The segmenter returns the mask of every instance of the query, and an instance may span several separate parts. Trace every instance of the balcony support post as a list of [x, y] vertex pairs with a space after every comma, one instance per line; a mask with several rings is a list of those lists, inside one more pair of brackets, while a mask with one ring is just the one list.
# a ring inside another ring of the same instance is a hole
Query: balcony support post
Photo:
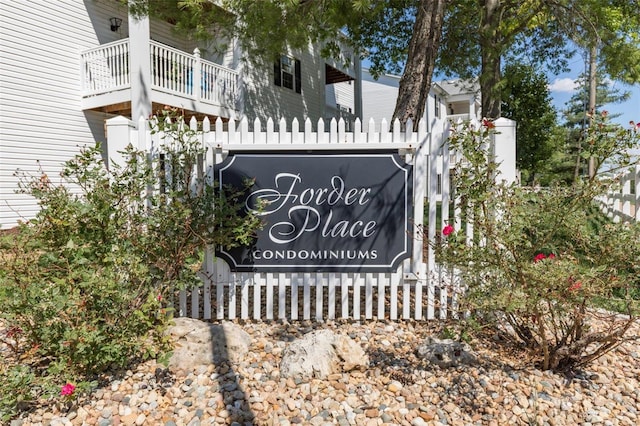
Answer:
[[202, 64], [201, 59], [200, 50], [196, 47], [193, 52], [195, 59], [193, 67], [193, 93], [194, 99], [198, 102], [202, 99]]
[[152, 112], [151, 86], [150, 43], [150, 33], [149, 16], [144, 16], [136, 17], [129, 13], [128, 19], [130, 50], [131, 78], [131, 112], [133, 121], [137, 122], [140, 117], [148, 118]]

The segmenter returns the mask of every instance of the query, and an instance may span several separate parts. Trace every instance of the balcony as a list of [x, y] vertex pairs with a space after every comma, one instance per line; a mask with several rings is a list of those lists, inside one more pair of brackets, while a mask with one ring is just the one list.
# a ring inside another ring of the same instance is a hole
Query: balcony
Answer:
[[[148, 93], [154, 111], [166, 105], [183, 109], [187, 115], [233, 118], [237, 115], [238, 85], [238, 71], [201, 59], [197, 48], [192, 55], [154, 41], [150, 41], [150, 89]], [[131, 96], [130, 48], [129, 39], [123, 39], [81, 53], [82, 105], [83, 110], [94, 110], [127, 116], [131, 116]]]

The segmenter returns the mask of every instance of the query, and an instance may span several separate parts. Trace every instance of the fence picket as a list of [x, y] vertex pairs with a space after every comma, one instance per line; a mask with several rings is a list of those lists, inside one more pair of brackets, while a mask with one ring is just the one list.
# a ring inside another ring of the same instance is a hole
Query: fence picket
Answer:
[[397, 320], [398, 310], [398, 285], [400, 281], [400, 274], [396, 271], [391, 274], [391, 277], [389, 291], [389, 297], [390, 303], [389, 312], [390, 320]]
[[373, 274], [369, 273], [365, 273], [365, 319], [371, 319], [373, 316], [373, 284], [372, 282], [373, 278]]
[[322, 273], [316, 273], [315, 276], [316, 298], [316, 320], [321, 320], [324, 318], [323, 309], [324, 311], [323, 304], [323, 289], [324, 281]]
[[406, 280], [403, 280], [402, 289], [403, 287], [403, 299], [402, 310], [403, 308], [402, 317], [404, 319], [410, 319], [410, 282]]
[[311, 282], [310, 284], [311, 278], [311, 273], [304, 273], [303, 276], [303, 319], [308, 321], [311, 317]]
[[299, 285], [298, 280], [298, 274], [295, 273], [291, 275], [291, 294], [290, 298], [291, 302], [291, 313], [290, 317], [293, 321], [298, 319], [298, 289]]
[[266, 309], [266, 319], [270, 320], [274, 319], [274, 314], [273, 310], [274, 302], [274, 296], [273, 292], [274, 286], [274, 273], [267, 273], [266, 282], [266, 299], [265, 303]]
[[287, 282], [291, 280], [283, 273], [278, 273], [278, 319], [286, 319], [286, 292]]
[[640, 165], [635, 165], [622, 170], [615, 178], [620, 182], [620, 186], [613, 191], [599, 198], [598, 201], [603, 212], [615, 222], [640, 222]]
[[253, 298], [254, 306], [253, 310], [254, 312], [253, 319], [257, 320], [261, 319], [262, 295], [262, 289], [264, 286], [264, 279], [265, 275], [260, 273], [254, 275], [253, 284], [254, 294]]
[[237, 273], [231, 272], [228, 283], [229, 284], [228, 289], [228, 301], [227, 310], [229, 319], [235, 319], [236, 317], [237, 290]]
[[377, 293], [378, 299], [377, 297], [378, 302], [377, 311], [377, 318], [381, 320], [385, 319], [385, 314], [386, 296], [385, 287], [386, 289], [385, 283], [388, 282], [388, 274], [380, 273], [376, 275], [378, 294]]
[[248, 274], [244, 273], [240, 275], [241, 285], [241, 318], [244, 319], [249, 318], [249, 284], [251, 280], [248, 275]]
[[353, 280], [353, 317], [356, 321], [360, 319], [360, 308], [361, 304], [360, 291], [362, 283], [362, 274], [356, 273]]
[[227, 268], [225, 264], [219, 259], [216, 263], [215, 273], [214, 275], [217, 283], [216, 288], [216, 318], [220, 320], [220, 319], [224, 319], [224, 308], [225, 304], [224, 295], [225, 286], [227, 285], [228, 281], [228, 275], [226, 272]]
[[340, 275], [341, 295], [341, 318], [349, 318], [349, 286], [350, 274], [343, 273]]
[[336, 273], [329, 273], [327, 282], [328, 288], [328, 295], [327, 318], [330, 319], [335, 319], [335, 313], [336, 303], [335, 291], [337, 283]]

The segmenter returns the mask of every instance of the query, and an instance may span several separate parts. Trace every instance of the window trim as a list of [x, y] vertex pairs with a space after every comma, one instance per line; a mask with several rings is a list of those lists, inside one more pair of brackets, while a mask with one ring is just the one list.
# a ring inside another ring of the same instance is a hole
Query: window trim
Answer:
[[[301, 93], [302, 86], [301, 81], [301, 61], [293, 57], [287, 55], [283, 55], [276, 61], [274, 61], [274, 85], [291, 90], [293, 90], [297, 93]], [[284, 84], [285, 80], [285, 73], [291, 76], [292, 87], [289, 87]], [[284, 61], [288, 62], [288, 64], [285, 68]], [[291, 65], [293, 65], [293, 69], [291, 71]]]

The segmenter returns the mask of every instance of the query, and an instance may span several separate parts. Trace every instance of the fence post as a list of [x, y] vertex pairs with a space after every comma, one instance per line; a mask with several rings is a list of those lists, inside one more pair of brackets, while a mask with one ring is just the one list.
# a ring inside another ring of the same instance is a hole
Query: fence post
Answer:
[[493, 136], [491, 152], [494, 160], [498, 165], [499, 175], [499, 179], [508, 184], [516, 182], [517, 178], [516, 159], [516, 122], [506, 118], [499, 118], [494, 122], [496, 131]]
[[192, 77], [192, 87], [194, 99], [197, 101], [200, 101], [202, 97], [202, 84], [203, 86], [202, 69], [201, 54], [199, 48], [196, 47], [193, 52], [195, 59], [193, 64]]
[[116, 165], [124, 166], [126, 161], [122, 153], [130, 142], [130, 133], [132, 129], [136, 129], [134, 123], [125, 117], [121, 116], [117, 116], [106, 121], [107, 131], [107, 145], [106, 149], [107, 153], [108, 165], [109, 171]]

